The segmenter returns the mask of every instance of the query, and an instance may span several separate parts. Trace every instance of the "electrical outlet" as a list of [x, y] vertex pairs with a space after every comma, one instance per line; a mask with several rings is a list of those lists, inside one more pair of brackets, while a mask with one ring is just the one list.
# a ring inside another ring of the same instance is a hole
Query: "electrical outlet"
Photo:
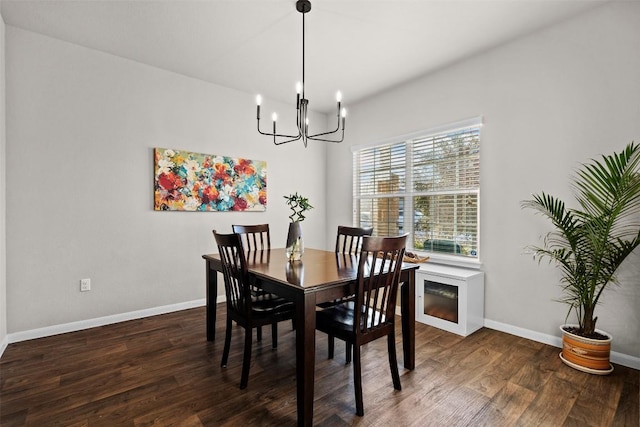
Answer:
[[89, 278], [85, 278], [87, 279], [81, 279], [80, 282], [80, 291], [82, 292], [91, 290], [91, 282]]

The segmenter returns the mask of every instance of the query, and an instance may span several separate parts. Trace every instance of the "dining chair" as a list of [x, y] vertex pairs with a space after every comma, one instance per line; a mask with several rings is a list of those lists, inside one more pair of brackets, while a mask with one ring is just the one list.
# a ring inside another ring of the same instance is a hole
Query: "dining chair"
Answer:
[[335, 250], [336, 253], [347, 254], [357, 254], [360, 250], [362, 240], [364, 236], [371, 236], [373, 232], [373, 228], [365, 228], [345, 226], [338, 226], [336, 239]]
[[227, 309], [225, 341], [221, 366], [226, 368], [229, 354], [233, 321], [245, 329], [244, 352], [240, 388], [244, 389], [247, 385], [250, 366], [252, 341], [252, 329], [270, 324], [272, 328], [272, 347], [277, 349], [277, 322], [293, 319], [294, 315], [294, 307], [293, 303], [272, 294], [254, 295], [251, 290], [251, 283], [248, 271], [243, 244], [239, 234], [219, 234], [213, 230], [221, 260], [225, 287]]
[[[373, 227], [367, 228], [344, 226], [338, 226], [335, 247], [335, 253], [339, 256], [349, 256], [358, 254], [362, 244], [362, 240], [364, 236], [371, 236], [373, 232]], [[319, 304], [319, 308], [327, 308], [354, 299], [356, 295], [351, 295], [335, 300]], [[346, 364], [351, 363], [352, 347], [348, 341], [345, 345], [345, 360]], [[334, 351], [334, 340], [331, 336], [329, 339], [329, 351], [332, 355]]]
[[269, 224], [257, 224], [255, 225], [232, 225], [232, 229], [234, 233], [240, 234], [244, 245], [245, 251], [249, 251], [266, 250], [270, 249], [271, 245], [270, 239]]
[[[233, 232], [240, 235], [246, 253], [251, 253], [255, 256], [258, 251], [269, 250], [271, 246], [269, 224], [256, 224], [254, 225], [232, 225]], [[258, 287], [252, 286], [252, 292], [255, 296], [264, 295], [267, 293]], [[257, 327], [257, 341], [262, 341], [262, 327]]]
[[[407, 234], [397, 237], [364, 237], [358, 263], [356, 300], [343, 302], [332, 307], [316, 311], [316, 328], [328, 335], [330, 340], [336, 337], [353, 345], [353, 361], [354, 383], [357, 415], [364, 416], [361, 368], [361, 346], [381, 337], [387, 336], [388, 357], [394, 389], [401, 390], [401, 386], [397, 363], [395, 343], [395, 311], [398, 286], [406, 244]], [[333, 358], [332, 346], [329, 346], [329, 359]]]

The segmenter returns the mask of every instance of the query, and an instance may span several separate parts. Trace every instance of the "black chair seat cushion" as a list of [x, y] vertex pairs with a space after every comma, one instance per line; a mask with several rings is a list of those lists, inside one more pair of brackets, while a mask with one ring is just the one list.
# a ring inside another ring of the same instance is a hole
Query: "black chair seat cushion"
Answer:
[[293, 302], [287, 300], [274, 294], [268, 293], [262, 293], [259, 295], [252, 295], [251, 299], [252, 301], [252, 311], [257, 315], [270, 315], [276, 313], [284, 312], [293, 310], [294, 306]]
[[[316, 320], [317, 328], [324, 331], [327, 330], [340, 331], [341, 335], [353, 332], [354, 316], [354, 310], [355, 302], [349, 301], [316, 311]], [[367, 316], [362, 316], [361, 321], [366, 320], [368, 325], [384, 323], [384, 314], [369, 308]], [[377, 321], [372, 322], [373, 318]]]

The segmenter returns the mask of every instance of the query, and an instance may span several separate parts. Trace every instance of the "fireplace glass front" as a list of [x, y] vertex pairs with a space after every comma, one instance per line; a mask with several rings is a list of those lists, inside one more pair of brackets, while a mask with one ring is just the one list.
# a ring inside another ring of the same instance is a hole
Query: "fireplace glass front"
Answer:
[[455, 286], [424, 280], [424, 291], [423, 306], [424, 314], [442, 319], [454, 323], [458, 324], [458, 294], [459, 288]]

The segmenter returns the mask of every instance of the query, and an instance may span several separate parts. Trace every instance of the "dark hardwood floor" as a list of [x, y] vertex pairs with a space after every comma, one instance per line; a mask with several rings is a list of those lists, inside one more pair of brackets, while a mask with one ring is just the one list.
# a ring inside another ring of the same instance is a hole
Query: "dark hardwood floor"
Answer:
[[[211, 426], [296, 425], [294, 332], [289, 321], [279, 324], [279, 349], [271, 350], [270, 328], [264, 328], [264, 339], [255, 343], [248, 389], [239, 390], [242, 354], [242, 329], [235, 326], [228, 368], [220, 368], [225, 321], [219, 321], [215, 343], [205, 341], [205, 308], [189, 310], [9, 345], [0, 360], [0, 422], [2, 426]], [[324, 334], [318, 333], [315, 396], [314, 424], [321, 426], [365, 425], [374, 426], [639, 426], [640, 371], [616, 365], [612, 375], [598, 376], [581, 373], [563, 365], [558, 356], [559, 349], [485, 328], [465, 338], [417, 323], [416, 370], [407, 372], [400, 363], [402, 391], [393, 390], [384, 339], [363, 347], [363, 380], [365, 416], [356, 417], [352, 380], [352, 366], [344, 364], [344, 344], [338, 341], [334, 360], [326, 360], [327, 340]], [[218, 305], [218, 319], [224, 319], [225, 305]]]

